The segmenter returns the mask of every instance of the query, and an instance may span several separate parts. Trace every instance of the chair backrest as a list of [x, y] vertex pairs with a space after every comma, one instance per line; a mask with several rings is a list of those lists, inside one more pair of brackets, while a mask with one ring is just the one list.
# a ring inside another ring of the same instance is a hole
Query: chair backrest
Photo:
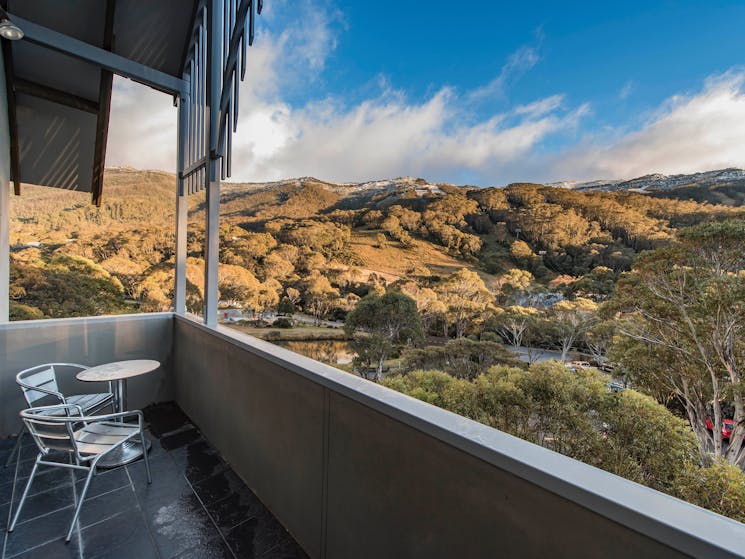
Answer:
[[77, 454], [77, 447], [74, 435], [74, 425], [81, 421], [82, 411], [79, 406], [64, 404], [59, 405], [47, 406], [23, 410], [20, 415], [41, 452], [46, 454], [51, 450], [65, 451]]
[[82, 370], [87, 369], [87, 366], [73, 363], [47, 363], [26, 369], [16, 374], [16, 382], [21, 388], [27, 402], [30, 407], [37, 407], [40, 405], [65, 403], [64, 395], [60, 392], [57, 380], [57, 372], [54, 368], [72, 368]]
[[[59, 394], [59, 390], [55, 371], [54, 364], [44, 364], [27, 369], [17, 374], [16, 379], [22, 390], [25, 398], [29, 406], [32, 406], [40, 400], [45, 399], [55, 399], [49, 392], [53, 392]], [[61, 403], [63, 399], [57, 398]]]

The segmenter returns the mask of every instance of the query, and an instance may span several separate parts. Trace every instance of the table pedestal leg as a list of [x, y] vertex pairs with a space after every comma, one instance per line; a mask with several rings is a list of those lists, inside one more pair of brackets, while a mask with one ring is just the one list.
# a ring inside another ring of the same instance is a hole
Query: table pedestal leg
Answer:
[[121, 412], [125, 410], [125, 385], [123, 379], [118, 379], [120, 380], [115, 381], [114, 386], [115, 412]]
[[[133, 462], [138, 459], [143, 455], [143, 447], [142, 443], [133, 441], [127, 441], [98, 462], [98, 467], [105, 468], [112, 468], [121, 466]], [[115, 397], [117, 405], [117, 412], [121, 412], [126, 411], [126, 379], [119, 379], [115, 385]], [[149, 451], [152, 443], [145, 437], [145, 451]], [[123, 418], [118, 420], [123, 422]]]

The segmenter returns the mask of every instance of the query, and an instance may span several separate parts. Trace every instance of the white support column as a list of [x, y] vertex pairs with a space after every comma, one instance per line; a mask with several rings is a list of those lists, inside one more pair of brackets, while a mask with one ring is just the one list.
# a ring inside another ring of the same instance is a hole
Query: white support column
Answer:
[[187, 131], [188, 102], [186, 97], [180, 96], [178, 104], [177, 161], [176, 221], [175, 260], [174, 310], [177, 314], [186, 315], [186, 268], [187, 246], [188, 200], [183, 177]]
[[204, 318], [204, 322], [210, 326], [217, 326], [219, 245], [219, 211], [221, 160], [217, 154], [218, 146], [218, 132], [221, 115], [219, 110], [222, 87], [223, 47], [223, 0], [210, 0], [208, 6], [208, 79], [209, 159], [207, 173], [205, 248]]
[[174, 302], [174, 309], [177, 314], [186, 315], [186, 269], [187, 247], [188, 205], [188, 197], [177, 193], [176, 204], [175, 277]]
[[[9, 171], [5, 168], [6, 158], [3, 153], [2, 162], [2, 169], [0, 172], [0, 323], [9, 321], [9, 218], [10, 188]], [[7, 113], [7, 111], [0, 109], [1, 112]], [[7, 146], [3, 146], [4, 152]]]
[[219, 247], [219, 207], [220, 185], [220, 159], [210, 159], [209, 172], [210, 177], [206, 194], [206, 221], [205, 254], [204, 320], [207, 325], [216, 326], [217, 322]]
[[11, 186], [10, 175], [10, 139], [7, 104], [5, 73], [2, 55], [0, 57], [0, 323], [9, 321], [9, 315], [9, 218], [10, 190]]

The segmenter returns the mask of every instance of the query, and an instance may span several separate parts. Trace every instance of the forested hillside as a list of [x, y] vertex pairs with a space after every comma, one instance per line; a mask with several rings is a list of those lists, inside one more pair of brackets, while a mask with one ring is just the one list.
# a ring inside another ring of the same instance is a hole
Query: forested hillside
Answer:
[[[440, 315], [448, 278], [463, 269], [476, 273], [486, 288], [507, 304], [518, 299], [550, 297], [552, 293], [581, 294], [595, 299], [609, 295], [620, 272], [627, 271], [640, 251], [665, 245], [678, 228], [742, 214], [741, 208], [625, 192], [581, 192], [534, 184], [514, 184], [501, 188], [457, 187], [408, 178], [361, 184], [331, 184], [310, 177], [267, 184], [224, 184], [221, 200], [221, 300], [257, 310], [275, 308], [284, 299], [312, 314], [343, 317], [362, 295], [398, 283], [434, 314], [432, 320], [448, 329], [448, 319]], [[100, 209], [90, 205], [86, 194], [29, 186], [12, 203], [12, 307], [13, 319], [168, 309], [172, 295], [175, 198], [173, 174], [119, 168], [107, 170], [104, 203]], [[190, 310], [200, 311], [202, 293], [204, 196], [191, 197], [188, 270]]]

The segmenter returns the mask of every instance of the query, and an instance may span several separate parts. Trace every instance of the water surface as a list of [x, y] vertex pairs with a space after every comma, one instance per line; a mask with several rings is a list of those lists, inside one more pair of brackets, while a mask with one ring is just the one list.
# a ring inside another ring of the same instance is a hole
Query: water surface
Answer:
[[277, 345], [321, 362], [333, 364], [350, 364], [355, 354], [351, 346], [351, 342], [347, 340], [315, 340], [293, 341], [283, 340], [277, 341], [267, 340]]

